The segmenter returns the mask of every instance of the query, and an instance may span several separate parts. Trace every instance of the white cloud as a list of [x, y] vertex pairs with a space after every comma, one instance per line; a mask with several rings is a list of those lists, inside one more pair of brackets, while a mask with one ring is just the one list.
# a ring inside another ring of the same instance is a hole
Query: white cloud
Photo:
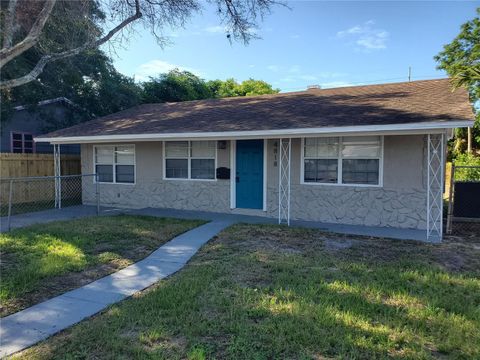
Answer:
[[296, 39], [300, 38], [300, 35], [296, 34], [293, 34], [288, 37], [292, 39]]
[[197, 75], [201, 75], [200, 71], [196, 69], [176, 64], [173, 64], [166, 61], [155, 59], [157, 60], [152, 60], [138, 66], [134, 73], [135, 79], [139, 81], [144, 81], [148, 80], [150, 76], [156, 76], [162, 73], [166, 73], [176, 68], [183, 71], [188, 71], [193, 73]]
[[389, 37], [389, 34], [386, 30], [374, 28], [374, 24], [375, 24], [373, 20], [370, 20], [361, 25], [357, 25], [348, 29], [337, 32], [337, 38], [344, 38], [353, 40], [354, 44], [360, 49], [367, 51], [377, 50], [382, 49], [386, 49], [387, 46], [386, 43]]
[[268, 64], [267, 69], [274, 72], [278, 72], [280, 70], [280, 66], [276, 65], [275, 65], [271, 64], [273, 65], [269, 65]]
[[217, 26], [209, 26], [205, 28], [204, 27], [204, 31], [208, 32], [209, 33], [222, 33], [222, 34], [226, 32], [226, 29], [223, 27], [219, 25], [215, 25]]
[[293, 65], [289, 67], [288, 72], [291, 73], [300, 73], [301, 70], [299, 65]]
[[344, 77], [348, 75], [347, 73], [341, 72], [334, 72], [325, 71], [321, 72], [317, 75], [321, 78], [333, 78]]
[[310, 75], [306, 74], [308, 75], [301, 75], [298, 77], [302, 80], [310, 81], [317, 80], [318, 78], [318, 77], [314, 75]]

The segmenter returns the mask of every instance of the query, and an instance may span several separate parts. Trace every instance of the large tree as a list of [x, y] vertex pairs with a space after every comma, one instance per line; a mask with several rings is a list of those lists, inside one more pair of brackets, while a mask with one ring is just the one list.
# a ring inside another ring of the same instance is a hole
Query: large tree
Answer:
[[[0, 82], [0, 89], [10, 89], [34, 81], [49, 63], [77, 55], [87, 50], [96, 48], [108, 42], [113, 45], [123, 42], [134, 30], [134, 25], [140, 25], [150, 30], [160, 45], [166, 41], [163, 35], [165, 28], [183, 26], [190, 17], [202, 9], [203, 0], [78, 0], [74, 1], [64, 0], [1, 0], [0, 26], [2, 46], [0, 50], [0, 68], [2, 75]], [[214, 6], [228, 38], [247, 42], [256, 36], [255, 30], [263, 16], [269, 13], [276, 0], [208, 0], [208, 3]], [[29, 69], [23, 74], [12, 77], [3, 77], [3, 68], [31, 49], [36, 49], [41, 55], [38, 60], [31, 63]], [[70, 19], [80, 26], [74, 31], [68, 31], [59, 19]], [[51, 43], [51, 39], [56, 33], [59, 41]], [[90, 16], [98, 11], [100, 15], [96, 17]], [[100, 16], [104, 12], [108, 16]]]
[[214, 80], [207, 82], [207, 86], [212, 90], [213, 97], [219, 97], [250, 96], [257, 95], [274, 94], [278, 93], [281, 89], [274, 89], [272, 85], [262, 80], [256, 80], [251, 78], [240, 83], [238, 83], [234, 78], [230, 78], [224, 81], [220, 80]]
[[[140, 104], [141, 86], [135, 83], [133, 79], [117, 72], [108, 56], [99, 50], [95, 49], [83, 52], [75, 57], [60, 60], [57, 66], [49, 67], [42, 73], [40, 81], [35, 81], [9, 90], [0, 92], [1, 110], [1, 122], [9, 121], [14, 106], [21, 105], [27, 105], [30, 111], [41, 113], [41, 109], [34, 106], [40, 101], [60, 97], [65, 97], [74, 102], [77, 106], [72, 109], [72, 115], [65, 118], [64, 122], [56, 123], [47, 118], [48, 114], [40, 115], [45, 118], [45, 123], [48, 123], [48, 127], [45, 131], [69, 126], [79, 122], [85, 121], [97, 116], [101, 116], [122, 110]], [[17, 63], [19, 68], [11, 70], [21, 71], [21, 64]]]
[[191, 72], [175, 69], [167, 73], [154, 77], [143, 83], [142, 102], [147, 103], [170, 102], [174, 102], [215, 98], [272, 94], [278, 93], [280, 89], [273, 89], [273, 86], [262, 80], [249, 79], [239, 83], [232, 78], [224, 81], [218, 79], [216, 80], [206, 81]]
[[454, 89], [463, 86], [467, 88], [476, 112], [476, 120], [473, 129], [469, 129], [465, 135], [465, 130], [461, 129], [457, 131], [457, 140], [456, 145], [457, 151], [465, 142], [465, 137], [467, 137], [467, 149], [470, 153], [473, 144], [480, 148], [480, 111], [479, 107], [480, 97], [480, 10], [478, 7], [476, 16], [471, 20], [461, 26], [461, 31], [457, 37], [450, 43], [444, 46], [444, 49], [434, 58], [438, 63], [438, 68], [446, 71], [451, 78]]
[[143, 83], [142, 102], [147, 103], [170, 102], [176, 102], [212, 98], [213, 94], [210, 89], [206, 84], [204, 80], [193, 74], [191, 72], [175, 69], [167, 73], [162, 74], [157, 77], [150, 78], [150, 80]]

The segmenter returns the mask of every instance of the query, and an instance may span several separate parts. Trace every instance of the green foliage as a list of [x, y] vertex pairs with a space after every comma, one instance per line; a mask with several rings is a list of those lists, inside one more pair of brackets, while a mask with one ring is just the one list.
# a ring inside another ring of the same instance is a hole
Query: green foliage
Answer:
[[217, 92], [214, 93], [214, 96], [218, 98], [227, 97], [231, 97], [240, 96], [239, 89], [239, 84], [233, 78], [229, 78], [224, 81], [218, 80], [214, 80], [221, 83], [220, 84], [220, 85]]
[[480, 156], [475, 156], [471, 154], [459, 154], [456, 158], [454, 162], [454, 166], [474, 166], [478, 168], [455, 168], [455, 181], [480, 181]]
[[[86, 121], [98, 116], [102, 116], [140, 104], [141, 87], [132, 79], [117, 72], [109, 58], [99, 50], [91, 50], [74, 57], [60, 61], [57, 66], [47, 67], [42, 74], [40, 81], [36, 81], [1, 93], [2, 107], [2, 121], [8, 121], [12, 112], [10, 107], [18, 105], [31, 105], [30, 109], [41, 113], [41, 108], [36, 108], [35, 104], [42, 100], [60, 97], [65, 97], [79, 106], [69, 110], [70, 113], [62, 123], [44, 116], [46, 127], [43, 131], [52, 131], [56, 129], [70, 126], [76, 123]], [[8, 105], [3, 109], [4, 103]]]
[[[438, 68], [446, 71], [452, 77], [463, 75], [466, 85], [470, 86], [480, 81], [480, 74], [479, 76], [480, 65], [480, 8], [478, 8], [476, 17], [462, 25], [460, 34], [450, 43], [444, 46], [444, 50], [434, 57], [439, 64]], [[476, 89], [477, 95], [478, 98], [478, 89]]]
[[174, 102], [215, 98], [272, 94], [278, 93], [280, 89], [273, 89], [271, 85], [262, 80], [248, 79], [239, 84], [235, 79], [230, 78], [223, 81], [218, 79], [214, 80], [206, 81], [195, 75], [187, 71], [181, 71], [177, 68], [167, 73], [151, 79], [143, 84], [142, 102], [147, 103]]
[[[478, 108], [478, 103], [480, 99], [480, 8], [478, 8], [476, 17], [462, 25], [460, 34], [450, 43], [444, 46], [444, 50], [434, 57], [438, 64], [437, 68], [445, 70], [452, 79], [455, 87], [464, 86], [468, 89], [472, 103], [476, 105], [476, 121], [472, 132], [473, 144], [476, 148], [480, 148], [480, 111]], [[458, 153], [465, 149], [464, 145], [467, 131], [464, 129], [459, 129], [456, 134], [458, 141], [455, 145]]]
[[245, 96], [249, 96], [271, 94], [275, 94], [279, 92], [279, 89], [273, 89], [272, 85], [271, 85], [264, 81], [260, 80], [256, 80], [251, 78], [242, 82], [243, 83], [238, 83], [235, 79], [231, 78], [224, 81], [218, 80], [209, 81], [208, 84], [215, 97], [219, 98], [226, 97]]
[[241, 96], [251, 96], [255, 95], [274, 94], [278, 93], [281, 90], [277, 89], [273, 89], [271, 85], [261, 80], [256, 80], [251, 78], [244, 81], [239, 85], [240, 89]]
[[146, 103], [175, 102], [204, 99], [213, 97], [212, 92], [203, 79], [202, 79], [188, 71], [180, 71], [179, 69], [175, 69], [165, 74], [162, 74], [155, 78], [150, 78], [150, 81], [143, 83], [143, 87], [142, 102]]

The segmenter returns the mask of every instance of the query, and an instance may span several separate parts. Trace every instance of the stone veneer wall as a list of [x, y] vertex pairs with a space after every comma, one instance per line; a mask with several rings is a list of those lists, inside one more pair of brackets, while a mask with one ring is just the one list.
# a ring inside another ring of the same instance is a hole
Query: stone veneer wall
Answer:
[[[131, 208], [158, 207], [195, 210], [224, 212], [230, 210], [230, 187], [228, 181], [219, 180], [216, 182], [197, 182], [153, 180], [134, 185], [115, 185], [99, 184], [100, 203], [105, 206], [113, 206]], [[84, 186], [84, 203], [89, 204], [93, 204], [95, 200], [95, 186]]]
[[[291, 192], [291, 220], [306, 220], [355, 225], [380, 226], [403, 228], [426, 229], [426, 192], [419, 190], [391, 190], [383, 188], [356, 188], [296, 185], [292, 185]], [[278, 217], [278, 188], [268, 187], [268, 216]]]
[[[390, 226], [404, 228], [426, 228], [426, 195], [423, 191], [415, 190], [390, 190], [383, 188], [347, 188], [317, 189], [310, 187], [295, 186], [292, 190], [292, 196], [291, 211], [295, 218], [310, 220], [318, 219], [323, 222], [375, 226]], [[302, 202], [301, 199], [310, 199]], [[317, 209], [316, 214], [313, 209]]]

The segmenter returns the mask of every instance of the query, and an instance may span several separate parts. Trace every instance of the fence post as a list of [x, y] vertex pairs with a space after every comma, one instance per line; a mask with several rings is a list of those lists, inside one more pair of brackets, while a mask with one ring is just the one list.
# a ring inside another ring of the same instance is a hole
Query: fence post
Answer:
[[10, 180], [9, 194], [8, 213], [8, 231], [10, 231], [11, 227], [11, 216], [13, 192], [13, 180]]
[[98, 174], [96, 174], [94, 175], [95, 179], [95, 185], [96, 203], [96, 209], [97, 217], [100, 213], [100, 204], [99, 193], [98, 178]]
[[449, 200], [447, 215], [447, 225], [446, 230], [447, 234], [451, 234], [452, 232], [453, 202], [453, 197], [455, 181], [454, 182], [455, 176], [455, 164], [452, 162], [450, 178]]

